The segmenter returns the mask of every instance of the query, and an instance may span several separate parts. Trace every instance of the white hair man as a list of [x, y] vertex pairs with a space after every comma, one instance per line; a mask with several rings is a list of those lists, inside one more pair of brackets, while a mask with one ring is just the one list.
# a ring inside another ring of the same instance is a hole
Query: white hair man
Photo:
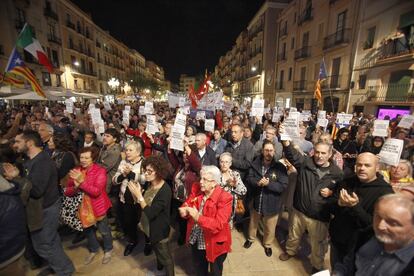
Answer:
[[215, 152], [209, 147], [207, 147], [207, 137], [205, 133], [197, 133], [195, 136], [195, 144], [197, 148], [196, 154], [202, 164], [202, 165], [207, 166], [212, 165], [217, 166], [218, 164]]

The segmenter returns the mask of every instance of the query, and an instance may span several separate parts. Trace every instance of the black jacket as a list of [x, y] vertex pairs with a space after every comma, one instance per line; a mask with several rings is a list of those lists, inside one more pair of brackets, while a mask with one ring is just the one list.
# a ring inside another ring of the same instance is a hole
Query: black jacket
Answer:
[[233, 149], [233, 142], [229, 142], [226, 146], [224, 151], [231, 153], [232, 157], [232, 166], [231, 168], [239, 172], [242, 179], [244, 181], [249, 171], [254, 154], [253, 145], [248, 139], [242, 138], [241, 142], [239, 146]]
[[143, 210], [148, 219], [150, 226], [150, 240], [152, 244], [154, 244], [168, 237], [170, 232], [170, 213], [172, 193], [169, 186], [166, 182], [160, 189], [152, 201], [151, 206], [147, 205]]
[[320, 179], [317, 171], [317, 167], [312, 158], [301, 154], [290, 144], [288, 147], [284, 147], [284, 153], [289, 162], [297, 169], [298, 173], [297, 183], [294, 196], [293, 206], [299, 211], [311, 218], [325, 222], [330, 221], [330, 215], [329, 208], [335, 200], [333, 197], [323, 198], [320, 193], [320, 189], [326, 188], [330, 188], [331, 190], [335, 190], [338, 182], [342, 180], [343, 176], [342, 172], [336, 165], [331, 162], [328, 168], [323, 168], [330, 171]]
[[332, 243], [333, 243], [344, 250], [349, 251], [352, 247], [358, 232], [372, 227], [372, 222], [375, 203], [378, 198], [386, 194], [393, 193], [392, 187], [379, 175], [378, 175], [377, 179], [369, 183], [361, 183], [357, 176], [346, 179], [339, 183], [337, 192], [335, 196], [336, 201], [339, 197], [339, 193], [340, 189], [346, 189], [349, 194], [355, 193], [359, 199], [359, 203], [353, 207], [341, 207], [335, 202], [331, 210], [334, 215], [334, 217], [330, 223], [329, 231], [330, 233]]
[[0, 269], [11, 261], [18, 258], [19, 254], [23, 254], [26, 240], [26, 219], [24, 207], [20, 195], [20, 191], [18, 186], [12, 186], [8, 189], [0, 192]]
[[206, 151], [202, 159], [200, 156], [198, 150], [195, 150], [196, 155], [198, 159], [199, 159], [203, 166], [214, 165], [214, 166], [218, 166], [218, 163], [215, 152], [208, 146], [206, 146]]
[[[281, 196], [282, 192], [286, 189], [288, 182], [288, 177], [287, 172], [285, 166], [278, 162], [273, 159], [271, 164], [265, 175], [262, 174], [262, 156], [258, 156], [253, 162], [251, 167], [247, 178], [247, 182], [251, 191], [253, 195], [253, 206], [256, 211], [259, 211], [259, 206], [261, 199], [263, 203], [261, 211], [263, 215], [274, 215], [279, 213], [281, 204]], [[269, 178], [269, 185], [262, 187], [257, 185], [258, 181], [264, 176], [268, 178]]]

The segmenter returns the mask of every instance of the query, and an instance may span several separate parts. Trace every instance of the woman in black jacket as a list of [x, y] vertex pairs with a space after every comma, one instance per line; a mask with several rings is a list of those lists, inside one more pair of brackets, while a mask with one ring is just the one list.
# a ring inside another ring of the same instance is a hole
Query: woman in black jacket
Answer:
[[128, 187], [135, 200], [141, 207], [143, 212], [141, 217], [140, 226], [144, 233], [148, 237], [152, 247], [155, 252], [157, 260], [157, 267], [160, 271], [165, 266], [167, 275], [174, 275], [174, 265], [171, 253], [168, 244], [168, 239], [170, 231], [170, 214], [172, 191], [165, 180], [171, 172], [170, 167], [168, 162], [163, 158], [159, 156], [151, 156], [143, 161], [142, 165], [147, 183], [144, 194], [140, 185], [134, 182], [129, 182]]

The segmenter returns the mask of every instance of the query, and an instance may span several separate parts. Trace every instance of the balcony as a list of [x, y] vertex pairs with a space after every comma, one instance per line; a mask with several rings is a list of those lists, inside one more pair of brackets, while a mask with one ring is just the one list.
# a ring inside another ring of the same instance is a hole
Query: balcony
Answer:
[[75, 24], [68, 20], [67, 19], [66, 24], [67, 27], [72, 29], [75, 30]]
[[47, 37], [49, 42], [51, 42], [61, 45], [62, 43], [62, 42], [61, 38], [60, 38], [53, 34], [48, 34]]
[[287, 52], [281, 52], [283, 53], [279, 53], [277, 56], [277, 61], [285, 61], [287, 60], [286, 53]]
[[306, 58], [310, 56], [311, 52], [311, 48], [310, 46], [307, 46], [303, 47], [297, 50], [295, 50], [295, 54], [294, 56], [295, 60]]
[[394, 39], [390, 39], [386, 41], [378, 48], [378, 52], [377, 61], [378, 62], [384, 61], [389, 59], [393, 59], [393, 60], [397, 58], [405, 57], [414, 58], [413, 53], [414, 53], [414, 49], [410, 49], [408, 43], [409, 39], [407, 39], [404, 37]]
[[339, 30], [333, 34], [330, 35], [324, 38], [324, 42], [323, 47], [324, 50], [338, 46], [345, 46], [350, 42], [351, 30], [352, 29], [341, 29], [343, 30]]
[[91, 70], [88, 70], [81, 67], [73, 66], [70, 68], [72, 69], [72, 73], [75, 74], [87, 75], [95, 77], [97, 76], [97, 73]]
[[299, 15], [298, 20], [298, 25], [302, 25], [304, 23], [313, 19], [313, 9], [311, 6], [307, 8], [302, 12], [303, 13]]
[[287, 25], [285, 25], [280, 29], [279, 38], [281, 38], [287, 36]]
[[391, 83], [387, 84], [374, 86], [368, 86], [368, 93], [369, 91], [368, 101], [375, 102], [410, 103], [412, 104], [414, 101], [414, 83], [406, 83], [402, 84], [396, 83]]
[[294, 81], [293, 84], [293, 90], [296, 91], [305, 91], [306, 89], [306, 85], [307, 81], [305, 80], [301, 80], [297, 81]]
[[53, 11], [53, 10], [49, 8], [45, 8], [44, 11], [44, 16], [51, 18], [57, 21], [58, 21], [58, 17], [57, 13]]

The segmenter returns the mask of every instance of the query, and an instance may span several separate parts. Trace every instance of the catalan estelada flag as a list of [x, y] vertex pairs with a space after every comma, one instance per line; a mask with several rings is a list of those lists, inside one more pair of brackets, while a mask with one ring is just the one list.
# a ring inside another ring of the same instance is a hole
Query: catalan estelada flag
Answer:
[[32, 88], [38, 95], [43, 97], [46, 98], [46, 96], [32, 71], [26, 66], [20, 55], [17, 51], [15, 47], [10, 56], [6, 69], [6, 74], [14, 74], [22, 77], [29, 82]]
[[20, 88], [23, 88], [24, 86], [24, 81], [16, 77], [11, 74], [6, 74], [6, 73], [3, 75], [0, 74], [0, 83], [4, 83], [4, 84]]
[[318, 107], [322, 102], [322, 97], [321, 82], [325, 80], [326, 80], [327, 76], [325, 63], [323, 57], [320, 65], [319, 73], [317, 83], [316, 81], [316, 86], [314, 94], [314, 98], [317, 99], [318, 103]]

